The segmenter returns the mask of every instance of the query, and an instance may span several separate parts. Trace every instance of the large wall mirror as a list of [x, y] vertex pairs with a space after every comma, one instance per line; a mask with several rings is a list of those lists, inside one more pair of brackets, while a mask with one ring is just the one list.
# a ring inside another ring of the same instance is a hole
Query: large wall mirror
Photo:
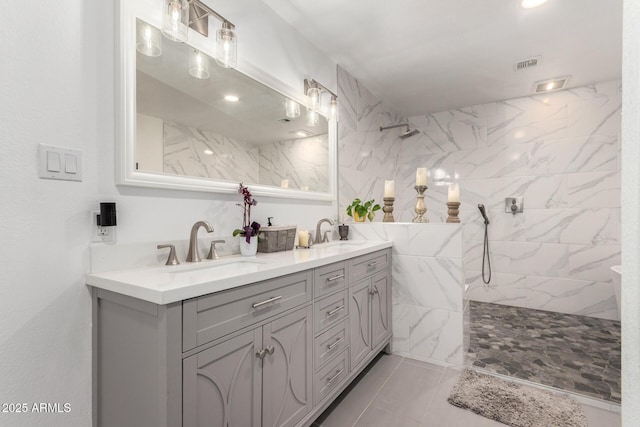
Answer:
[[286, 86], [266, 74], [245, 64], [243, 71], [218, 66], [214, 59], [190, 43], [178, 43], [163, 39], [160, 55], [150, 56], [135, 50], [141, 34], [159, 31], [152, 15], [142, 17], [123, 1], [120, 6], [120, 118], [117, 164], [117, 184], [206, 191], [235, 192], [239, 181], [249, 185], [256, 194], [284, 197], [335, 201], [336, 187], [336, 125], [321, 114], [314, 113], [311, 121], [304, 104], [307, 100], [296, 93], [286, 93]]

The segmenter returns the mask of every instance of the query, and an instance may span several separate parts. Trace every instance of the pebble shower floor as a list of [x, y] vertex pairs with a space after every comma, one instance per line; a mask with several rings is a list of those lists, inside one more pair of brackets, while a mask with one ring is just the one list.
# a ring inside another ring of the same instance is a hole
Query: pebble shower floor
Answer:
[[465, 318], [465, 364], [490, 371], [554, 387], [609, 402], [621, 403], [621, 343], [620, 322], [595, 318], [480, 302], [470, 301]]

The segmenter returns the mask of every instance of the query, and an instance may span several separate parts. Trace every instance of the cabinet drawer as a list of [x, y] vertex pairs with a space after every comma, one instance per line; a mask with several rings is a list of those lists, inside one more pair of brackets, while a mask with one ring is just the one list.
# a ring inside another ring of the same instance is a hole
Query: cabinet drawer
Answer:
[[237, 288], [184, 301], [183, 306], [183, 352], [216, 339], [235, 331], [312, 300], [312, 271], [305, 271]]
[[333, 325], [345, 317], [348, 313], [348, 292], [346, 289], [343, 291], [332, 295], [315, 302], [314, 307], [314, 332], [317, 333], [324, 329]]
[[318, 336], [314, 341], [314, 369], [317, 370], [327, 363], [332, 358], [337, 354], [343, 351], [349, 345], [349, 340], [347, 320], [344, 320]]
[[331, 393], [342, 381], [349, 373], [348, 358], [348, 349], [345, 349], [345, 351], [316, 374], [314, 378], [314, 405], [316, 405]]
[[361, 256], [353, 259], [349, 261], [349, 281], [351, 285], [362, 279], [387, 268], [390, 266], [390, 262], [391, 254], [390, 250], [385, 250]]
[[322, 296], [337, 291], [346, 287], [347, 281], [346, 265], [344, 261], [332, 264], [315, 269], [314, 286], [314, 296], [317, 297]]

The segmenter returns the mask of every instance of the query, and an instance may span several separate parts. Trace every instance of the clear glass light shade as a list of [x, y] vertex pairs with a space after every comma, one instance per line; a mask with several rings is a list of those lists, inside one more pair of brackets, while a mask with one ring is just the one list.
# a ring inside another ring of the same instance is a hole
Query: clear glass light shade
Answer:
[[286, 117], [294, 119], [294, 118], [298, 118], [301, 115], [300, 106], [298, 103], [290, 99], [286, 99], [285, 102], [285, 111]]
[[308, 126], [310, 126], [314, 127], [319, 126], [320, 119], [319, 117], [319, 113], [316, 112], [311, 109], [307, 109], [306, 121]]
[[324, 90], [321, 90], [320, 97], [320, 105], [319, 110], [325, 115], [329, 115], [331, 99], [334, 98], [332, 94]]
[[179, 42], [185, 42], [188, 40], [189, 18], [189, 5], [187, 0], [163, 0], [165, 5], [164, 10], [162, 34], [171, 40]]
[[139, 21], [137, 23], [137, 28], [136, 47], [137, 51], [144, 55], [152, 57], [156, 57], [162, 55], [162, 39], [160, 31], [156, 28]]
[[225, 68], [235, 68], [237, 65], [237, 37], [228, 22], [223, 22], [222, 28], [218, 29], [216, 33], [216, 60], [217, 64]]
[[309, 99], [311, 106], [311, 108], [316, 109], [318, 109], [320, 104], [320, 89], [318, 88], [312, 87], [307, 90], [307, 95]]
[[339, 106], [337, 98], [333, 97], [332, 98], [330, 102], [329, 113], [329, 115], [328, 113], [329, 118], [336, 121], [336, 122], [339, 121]]
[[209, 57], [201, 52], [197, 50], [193, 49], [190, 53], [189, 64], [189, 73], [194, 77], [200, 79], [207, 79], [210, 77], [209, 64]]

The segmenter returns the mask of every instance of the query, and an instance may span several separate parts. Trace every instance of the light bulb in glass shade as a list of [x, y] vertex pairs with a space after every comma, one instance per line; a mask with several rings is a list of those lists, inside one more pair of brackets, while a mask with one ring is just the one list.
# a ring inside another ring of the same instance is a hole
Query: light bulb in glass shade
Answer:
[[308, 127], [309, 126], [315, 127], [319, 125], [319, 114], [311, 109], [308, 109], [306, 119]]
[[325, 115], [329, 115], [330, 108], [330, 104], [333, 97], [333, 95], [327, 91], [323, 90], [321, 90], [320, 95], [320, 106], [319, 110]]
[[237, 65], [237, 37], [232, 29], [231, 24], [225, 21], [222, 25], [222, 28], [218, 29], [216, 33], [216, 60], [217, 64], [225, 68], [235, 68]]
[[316, 109], [319, 107], [320, 103], [320, 89], [318, 88], [312, 87], [307, 90], [307, 95], [309, 99], [311, 104], [311, 108]]
[[296, 102], [290, 99], [286, 99], [285, 102], [285, 111], [286, 117], [294, 119], [295, 118], [299, 117], [301, 113], [300, 109], [300, 105]]
[[164, 12], [162, 33], [171, 40], [181, 42], [185, 42], [188, 40], [189, 18], [189, 5], [187, 0], [164, 0], [165, 7]]
[[144, 55], [152, 57], [156, 57], [162, 55], [162, 38], [159, 30], [145, 23], [138, 21], [137, 24], [137, 28], [136, 47], [137, 51]]
[[339, 121], [339, 107], [337, 98], [333, 97], [332, 98], [330, 104], [329, 114], [329, 118], [332, 120]]
[[200, 79], [207, 79], [210, 77], [209, 64], [209, 57], [201, 52], [197, 50], [193, 49], [190, 53], [189, 66], [189, 73], [194, 77]]

